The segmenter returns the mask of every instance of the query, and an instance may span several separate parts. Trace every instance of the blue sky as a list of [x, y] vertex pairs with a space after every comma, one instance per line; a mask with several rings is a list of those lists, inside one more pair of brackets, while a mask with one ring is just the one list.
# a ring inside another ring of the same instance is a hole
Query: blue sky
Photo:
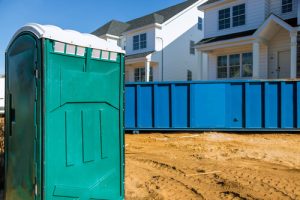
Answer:
[[58, 26], [65, 29], [73, 29], [82, 32], [91, 32], [112, 19], [124, 21], [139, 17], [152, 12], [185, 1], [183, 0], [0, 0], [0, 74], [4, 74], [4, 56], [6, 47], [10, 39], [17, 29], [27, 23], [34, 22], [42, 24], [50, 24]]

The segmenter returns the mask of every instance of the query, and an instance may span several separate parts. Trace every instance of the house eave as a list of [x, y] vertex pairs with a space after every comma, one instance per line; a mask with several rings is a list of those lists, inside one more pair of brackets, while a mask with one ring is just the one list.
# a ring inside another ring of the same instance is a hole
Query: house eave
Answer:
[[120, 39], [120, 36], [113, 35], [109, 34], [105, 34], [106, 37], [113, 39]]
[[267, 19], [256, 31], [253, 35], [255, 36], [253, 37], [259, 37], [260, 33], [263, 33], [261, 32], [267, 28], [267, 27], [272, 21], [276, 23], [282, 27], [283, 28], [290, 32], [292, 32], [298, 29], [294, 27], [293, 27], [284, 21], [284, 20], [277, 16], [273, 14], [271, 14]]
[[255, 40], [255, 36], [254, 38], [251, 34], [251, 36], [249, 36], [237, 38], [226, 40], [225, 40], [214, 42], [204, 44], [196, 45], [195, 48], [199, 51], [206, 51], [213, 50], [217, 48], [223, 48], [227, 47], [241, 45], [250, 44]]
[[160, 29], [162, 28], [162, 24], [156, 23], [152, 24], [154, 23], [147, 25], [146, 26], [138, 27], [138, 28], [123, 32], [122, 35], [127, 35], [132, 34], [138, 32], [140, 32], [144, 30], [152, 28], [156, 28]]
[[233, 0], [222, 0], [212, 3], [204, 5], [202, 5], [198, 6], [198, 10], [202, 11], [206, 11], [205, 10], [213, 8], [221, 5], [224, 4], [235, 1]]

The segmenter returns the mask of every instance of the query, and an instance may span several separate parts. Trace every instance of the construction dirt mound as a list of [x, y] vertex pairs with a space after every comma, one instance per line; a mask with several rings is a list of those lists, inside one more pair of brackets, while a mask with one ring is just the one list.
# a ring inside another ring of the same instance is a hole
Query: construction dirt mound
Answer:
[[234, 134], [207, 133], [203, 134], [154, 134], [126, 135], [126, 199], [132, 200], [149, 199], [206, 199], [210, 200], [225, 199], [243, 200], [248, 199], [290, 199], [300, 199], [300, 135], [294, 134]]

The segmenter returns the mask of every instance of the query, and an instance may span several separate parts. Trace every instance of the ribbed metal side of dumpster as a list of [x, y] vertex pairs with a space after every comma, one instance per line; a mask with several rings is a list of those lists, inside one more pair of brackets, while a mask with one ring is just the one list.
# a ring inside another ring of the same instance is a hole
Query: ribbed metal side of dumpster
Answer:
[[125, 127], [127, 131], [139, 130], [144, 131], [159, 130], [164, 131], [187, 130], [200, 130], [245, 131], [298, 131], [300, 127], [300, 81], [279, 80], [277, 81], [256, 81], [209, 81], [187, 82], [144, 83], [130, 83], [126, 85], [125, 102]]

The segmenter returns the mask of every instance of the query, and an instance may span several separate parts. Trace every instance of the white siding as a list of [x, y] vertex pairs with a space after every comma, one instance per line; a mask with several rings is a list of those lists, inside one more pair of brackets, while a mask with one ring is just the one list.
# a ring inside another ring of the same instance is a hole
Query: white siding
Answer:
[[267, 79], [268, 77], [268, 47], [265, 45], [261, 44], [260, 47], [260, 65], [259, 74], [259, 78], [263, 79]]
[[[126, 51], [127, 55], [129, 55], [141, 53], [145, 52], [154, 51], [155, 49], [155, 27], [154, 27], [136, 32], [131, 33], [126, 35], [125, 37], [126, 43]], [[142, 34], [145, 33], [147, 34], [147, 48], [143, 49], [135, 50], [133, 50], [133, 36], [141, 34]]]
[[281, 51], [289, 50], [290, 48], [290, 36], [289, 32], [283, 29], [282, 29], [270, 40], [269, 45], [269, 65], [268, 74], [269, 78], [277, 78], [276, 69], [278, 65], [278, 52]]
[[[264, 21], [265, 19], [265, 14], [266, 6], [265, 0], [236, 0], [238, 1], [231, 2], [219, 7], [208, 10], [205, 11], [205, 38], [234, 33], [258, 28]], [[219, 10], [238, 5], [244, 3], [245, 3], [246, 7], [246, 24], [242, 26], [227, 28], [229, 29], [219, 30], [218, 23], [218, 14]]]
[[[182, 81], [187, 80], [187, 70], [191, 70], [192, 74], [193, 80], [199, 80], [200, 67], [198, 64], [198, 59], [196, 49], [194, 55], [190, 54], [190, 41], [194, 41], [196, 43], [203, 38], [203, 34], [204, 26], [202, 31], [198, 29], [197, 25], [198, 23], [198, 17], [203, 17], [203, 12], [198, 10], [197, 6], [201, 4], [201, 0], [199, 3], [195, 5], [186, 12], [181, 15], [172, 21], [163, 26], [161, 30], [156, 30], [156, 37], [162, 37], [164, 45], [164, 81]], [[161, 59], [162, 53], [161, 51], [162, 43], [161, 39], [156, 38], [156, 51], [152, 57], [152, 61], [159, 63], [159, 70], [157, 73], [161, 78]]]
[[293, 11], [288, 13], [283, 13], [281, 12], [282, 0], [269, 0], [270, 2], [270, 12], [284, 19], [294, 18], [297, 17], [298, 0], [293, 0]]
[[119, 42], [120, 44], [120, 40], [115, 38], [108, 37], [104, 35], [105, 36], [101, 36], [99, 37], [105, 40], [110, 43], [119, 45], [120, 47]]
[[296, 2], [298, 3], [298, 10], [297, 8], [298, 18], [297, 16], [298, 20], [298, 25], [300, 25], [300, 2]]

